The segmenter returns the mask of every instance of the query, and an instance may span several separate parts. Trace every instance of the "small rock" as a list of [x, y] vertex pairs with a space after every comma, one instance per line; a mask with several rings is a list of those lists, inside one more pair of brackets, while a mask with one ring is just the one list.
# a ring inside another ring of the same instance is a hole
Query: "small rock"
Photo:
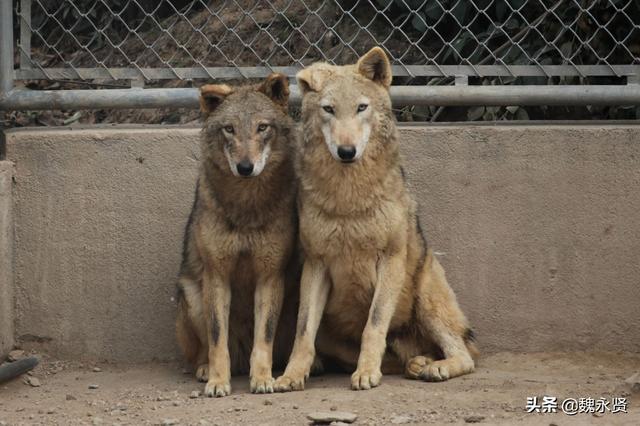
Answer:
[[332, 422], [337, 421], [349, 423], [353, 423], [358, 417], [356, 414], [348, 412], [342, 412], [335, 411], [331, 412], [314, 412], [307, 415], [307, 418], [315, 424], [329, 424]]
[[476, 415], [472, 415], [464, 418], [464, 421], [467, 423], [478, 423], [482, 422], [485, 418], [485, 416]]
[[299, 406], [294, 404], [292, 407], [292, 409], [296, 409], [296, 411], [299, 407]]
[[200, 395], [200, 391], [195, 390], [197, 391], [192, 391], [189, 397], [189, 398], [194, 399], [198, 398]]
[[169, 426], [178, 424], [178, 420], [174, 419], [163, 419], [161, 423], [162, 426]]
[[53, 408], [49, 408], [51, 409], [48, 409], [46, 413], [49, 414], [53, 414], [55, 413], [55, 409]]
[[31, 376], [27, 378], [27, 384], [28, 384], [33, 387], [40, 387], [41, 385], [41, 383], [39, 379]]
[[639, 393], [640, 391], [640, 372], [634, 374], [625, 380], [625, 383], [628, 387], [631, 393]]
[[104, 420], [100, 417], [94, 417], [92, 420], [92, 424], [95, 425], [100, 425], [104, 424]]
[[9, 352], [7, 360], [10, 362], [13, 362], [21, 359], [25, 357], [25, 351], [23, 350], [14, 350]]
[[94, 390], [99, 388], [99, 385], [97, 384], [90, 384], [89, 383], [88, 388]]
[[405, 415], [392, 415], [390, 418], [390, 422], [393, 424], [404, 424], [411, 423], [412, 421], [412, 417]]
[[337, 406], [331, 406], [330, 409], [330, 411], [337, 411]]
[[263, 402], [263, 405], [268, 406], [273, 405], [273, 402], [271, 400], [267, 399], [266, 398]]
[[77, 398], [72, 395], [68, 394], [66, 396], [66, 400], [68, 401], [77, 400]]
[[94, 372], [100, 372], [102, 371], [100, 367], [95, 367], [91, 370]]
[[174, 401], [173, 400], [172, 405], [176, 407], [180, 406], [180, 402], [178, 401]]

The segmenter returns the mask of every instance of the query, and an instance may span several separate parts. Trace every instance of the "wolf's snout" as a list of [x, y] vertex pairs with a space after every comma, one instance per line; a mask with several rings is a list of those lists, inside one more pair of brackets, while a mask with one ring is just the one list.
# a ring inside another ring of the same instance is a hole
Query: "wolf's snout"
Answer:
[[251, 176], [252, 172], [253, 172], [254, 166], [249, 160], [242, 160], [241, 162], [237, 164], [236, 168], [239, 175], [246, 177]]
[[343, 145], [339, 146], [337, 151], [339, 156], [342, 161], [349, 162], [353, 161], [356, 155], [356, 147], [352, 145]]

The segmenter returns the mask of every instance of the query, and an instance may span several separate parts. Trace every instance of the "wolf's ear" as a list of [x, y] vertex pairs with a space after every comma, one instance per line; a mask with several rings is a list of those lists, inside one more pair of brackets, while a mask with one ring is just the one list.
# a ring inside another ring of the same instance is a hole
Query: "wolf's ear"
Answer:
[[374, 47], [358, 60], [356, 67], [358, 73], [375, 82], [382, 85], [386, 88], [390, 87], [392, 80], [392, 74], [390, 62], [385, 52], [379, 47]]
[[224, 100], [229, 95], [234, 91], [230, 86], [223, 84], [208, 84], [200, 87], [200, 103], [201, 111], [207, 115], [214, 111]]
[[320, 68], [316, 64], [308, 67], [298, 72], [296, 78], [302, 95], [312, 91], [316, 92], [320, 91], [325, 81], [329, 74], [326, 69]]
[[287, 111], [290, 91], [289, 90], [288, 78], [284, 75], [279, 73], [271, 73], [258, 87], [258, 91], [264, 94], [271, 99], [275, 103]]

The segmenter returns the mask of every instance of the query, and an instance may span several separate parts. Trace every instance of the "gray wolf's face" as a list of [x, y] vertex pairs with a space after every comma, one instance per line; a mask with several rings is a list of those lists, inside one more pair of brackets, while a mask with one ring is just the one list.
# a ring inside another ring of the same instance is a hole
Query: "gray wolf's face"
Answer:
[[256, 177], [263, 171], [271, 153], [272, 145], [276, 135], [273, 121], [268, 115], [260, 114], [249, 114], [242, 117], [228, 117], [221, 122], [220, 131], [223, 138], [223, 150], [231, 171], [235, 176], [246, 177]]
[[[206, 115], [205, 132], [210, 149], [215, 150], [212, 154], [214, 161], [225, 162], [234, 176], [247, 178], [259, 176], [265, 168], [275, 148], [288, 101], [288, 82], [285, 76], [278, 74], [272, 74], [259, 85], [233, 89], [226, 85], [206, 85], [201, 88], [201, 108]], [[222, 163], [217, 165], [223, 167]]]

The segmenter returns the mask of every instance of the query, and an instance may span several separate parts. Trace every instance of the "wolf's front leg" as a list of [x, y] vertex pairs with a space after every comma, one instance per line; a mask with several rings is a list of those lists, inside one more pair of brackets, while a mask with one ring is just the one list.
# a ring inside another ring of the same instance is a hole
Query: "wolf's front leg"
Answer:
[[300, 298], [300, 305], [298, 313], [296, 336], [293, 349], [287, 366], [283, 375], [276, 380], [275, 391], [282, 392], [304, 389], [305, 381], [308, 377], [315, 357], [315, 340], [330, 289], [330, 282], [327, 269], [320, 259], [307, 259], [304, 264], [301, 281]]
[[203, 276], [203, 297], [208, 339], [208, 381], [205, 387], [205, 395], [211, 397], [221, 397], [231, 394], [230, 379], [230, 358], [228, 344], [228, 333], [231, 292], [228, 274], [223, 274], [218, 271], [211, 271], [205, 270]]
[[378, 264], [377, 273], [377, 279], [374, 294], [367, 321], [362, 337], [361, 348], [356, 371], [351, 376], [351, 387], [355, 390], [365, 390], [379, 385], [382, 376], [381, 366], [386, 347], [386, 338], [391, 320], [395, 311], [399, 295], [404, 284], [405, 276], [405, 251], [401, 250], [390, 257], [382, 257]]
[[254, 324], [254, 340], [250, 363], [250, 389], [252, 393], [272, 393], [274, 389], [274, 380], [272, 376], [272, 359], [274, 338], [282, 305], [284, 293], [284, 277], [280, 271], [275, 271], [266, 277], [260, 277], [257, 282], [255, 293]]

